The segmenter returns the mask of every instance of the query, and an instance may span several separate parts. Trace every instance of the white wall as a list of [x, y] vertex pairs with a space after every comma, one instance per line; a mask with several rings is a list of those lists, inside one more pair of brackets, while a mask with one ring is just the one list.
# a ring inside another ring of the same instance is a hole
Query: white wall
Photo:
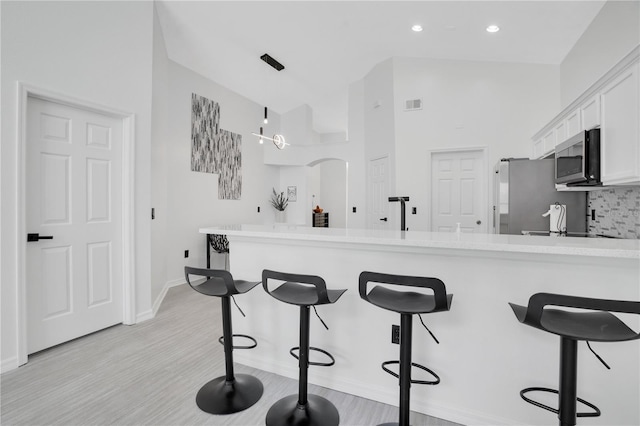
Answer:
[[151, 141], [151, 207], [155, 209], [155, 218], [151, 222], [151, 300], [155, 302], [162, 293], [166, 283], [167, 272], [166, 257], [167, 249], [166, 245], [168, 221], [167, 214], [168, 207], [167, 190], [168, 177], [167, 172], [167, 146], [169, 142], [168, 133], [169, 123], [168, 116], [169, 100], [168, 96], [169, 78], [169, 61], [164, 40], [156, 12], [154, 10], [153, 33], [153, 64], [152, 87], [152, 118]]
[[339, 160], [327, 160], [315, 166], [320, 168], [321, 178], [320, 180], [321, 184], [319, 201], [317, 202], [324, 211], [329, 213], [329, 226], [335, 228], [346, 228], [346, 209], [347, 185], [346, 162]]
[[572, 49], [567, 55], [561, 65], [561, 108], [565, 107], [573, 101], [621, 59], [640, 43], [640, 1], [617, 1], [609, 0], [604, 6]]
[[[262, 124], [263, 107], [237, 94], [170, 60], [168, 66], [168, 98], [166, 139], [166, 168], [163, 172], [167, 178], [157, 184], [166, 186], [167, 207], [165, 212], [157, 211], [158, 215], [167, 215], [167, 228], [165, 245], [166, 282], [170, 284], [184, 280], [184, 265], [202, 266], [206, 265], [205, 238], [197, 231], [201, 227], [212, 225], [265, 223], [272, 220], [272, 209], [268, 202], [272, 186], [277, 186], [279, 175], [277, 168], [265, 165], [263, 161], [263, 151], [270, 148], [268, 144], [260, 145], [257, 138], [250, 133], [256, 132]], [[196, 93], [220, 104], [220, 128], [242, 135], [242, 194], [240, 200], [218, 200], [218, 175], [191, 171], [191, 93]], [[276, 126], [278, 116], [270, 114], [269, 126]], [[184, 250], [189, 250], [190, 258], [184, 259]]]
[[[312, 191], [313, 183], [317, 181], [317, 177], [310, 167], [306, 166], [282, 166], [280, 169], [279, 184], [275, 186], [276, 192], [284, 192], [285, 197], [287, 193], [288, 186], [295, 186], [297, 189], [297, 201], [290, 201], [286, 210], [286, 223], [293, 225], [299, 225], [310, 226], [311, 222], [311, 203], [313, 193]], [[273, 207], [268, 208], [275, 213]]]
[[[452, 149], [466, 147], [487, 147], [488, 162], [487, 191], [488, 195], [487, 210], [492, 199], [492, 167], [502, 157], [528, 157], [531, 136], [559, 110], [559, 66], [397, 58], [393, 59], [394, 93], [393, 109], [386, 112], [395, 118], [395, 133], [390, 139], [389, 144], [395, 142], [395, 154], [396, 184], [390, 192], [410, 196], [411, 200], [406, 208], [417, 207], [417, 215], [407, 214], [407, 227], [414, 230], [428, 230], [428, 215], [430, 207], [430, 173], [429, 150]], [[403, 111], [405, 100], [423, 98], [423, 110], [407, 112]]]
[[[349, 87], [348, 106], [348, 138], [347, 185], [348, 185], [347, 194], [348, 203], [347, 207], [346, 226], [350, 228], [365, 228], [366, 214], [366, 174], [365, 147], [365, 136], [364, 87], [364, 79], [351, 84]], [[356, 212], [352, 212], [355, 206]]]
[[135, 268], [136, 312], [140, 315], [150, 311], [150, 177], [151, 93], [153, 3], [149, 2], [12, 2], [2, 1], [1, 6], [2, 118], [1, 170], [2, 176], [2, 279], [1, 356], [3, 369], [15, 367], [17, 361], [16, 330], [16, 297], [18, 270], [16, 247], [18, 239], [25, 236], [16, 234], [17, 225], [25, 213], [18, 204], [20, 195], [17, 186], [17, 169], [18, 153], [16, 121], [17, 113], [17, 81], [22, 82], [67, 96], [135, 114]]

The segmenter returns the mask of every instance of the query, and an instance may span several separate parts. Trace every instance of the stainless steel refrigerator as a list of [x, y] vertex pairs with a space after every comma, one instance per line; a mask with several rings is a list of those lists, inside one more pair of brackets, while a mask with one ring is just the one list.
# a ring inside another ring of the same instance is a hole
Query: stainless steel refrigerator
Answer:
[[494, 170], [494, 218], [493, 223], [494, 233], [507, 234], [520, 234], [524, 231], [549, 231], [549, 217], [541, 216], [549, 210], [550, 205], [557, 203], [566, 205], [566, 220], [567, 232], [583, 233], [587, 231], [587, 197], [586, 192], [555, 191], [555, 164], [554, 159], [531, 160], [527, 159], [506, 159], [499, 161]]

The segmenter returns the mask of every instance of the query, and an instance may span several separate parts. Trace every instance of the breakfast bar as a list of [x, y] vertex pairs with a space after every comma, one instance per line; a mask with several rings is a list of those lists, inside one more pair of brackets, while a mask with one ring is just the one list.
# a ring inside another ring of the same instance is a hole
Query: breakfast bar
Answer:
[[[544, 292], [605, 299], [640, 300], [640, 241], [587, 238], [424, 232], [301, 227], [276, 224], [272, 225], [235, 225], [202, 227], [200, 233], [226, 235], [229, 241], [231, 273], [238, 279], [259, 281], [263, 269], [321, 276], [329, 289], [348, 288], [338, 303], [317, 308], [328, 329], [312, 314], [310, 344], [332, 354], [336, 361], [331, 368], [310, 367], [309, 383], [393, 405], [398, 403], [398, 382], [379, 368], [382, 362], [398, 358], [398, 345], [391, 344], [391, 326], [398, 323], [398, 316], [365, 303], [358, 295], [358, 275], [364, 271], [440, 278], [453, 295], [452, 310], [425, 316], [425, 323], [439, 341], [439, 345], [417, 321], [413, 331], [413, 361], [434, 370], [442, 380], [437, 386], [411, 386], [411, 410], [463, 424], [494, 425], [532, 424], [543, 425], [558, 423], [555, 415], [527, 404], [520, 397], [519, 390], [533, 386], [558, 388], [558, 338], [521, 325], [509, 307], [508, 302], [526, 305], [531, 295]], [[640, 424], [640, 345], [637, 340], [612, 344], [592, 342], [592, 347], [612, 368], [607, 371], [583, 343], [578, 345], [578, 396], [599, 406], [602, 416], [588, 420], [591, 425], [621, 425]], [[287, 352], [298, 343], [297, 307], [275, 302], [265, 291], [254, 291], [242, 297], [241, 306], [247, 317], [233, 311], [234, 331], [255, 337], [259, 345], [254, 351], [234, 351], [235, 362], [292, 378], [297, 378], [297, 363]], [[640, 326], [637, 318], [620, 316], [636, 331]], [[414, 370], [412, 374], [420, 380], [422, 371]], [[552, 399], [540, 402], [555, 406]]]

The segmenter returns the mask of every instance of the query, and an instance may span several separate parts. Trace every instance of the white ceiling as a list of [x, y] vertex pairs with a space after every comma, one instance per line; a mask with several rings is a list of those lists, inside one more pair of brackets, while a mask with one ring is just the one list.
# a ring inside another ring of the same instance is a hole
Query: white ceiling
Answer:
[[[395, 56], [465, 60], [557, 64], [561, 62], [603, 6], [605, 1], [586, 0], [558, 1], [456, 1], [176, 1], [156, 0], [158, 15], [170, 59], [244, 96], [281, 114], [304, 104], [311, 106], [314, 114], [314, 126], [318, 132], [345, 131], [347, 123], [347, 91], [350, 84], [361, 79], [378, 63]], [[287, 67], [279, 73], [258, 58], [266, 52]], [[491, 24], [497, 24], [502, 30], [494, 35], [484, 29]], [[409, 27], [419, 22], [425, 30], [414, 34]]]

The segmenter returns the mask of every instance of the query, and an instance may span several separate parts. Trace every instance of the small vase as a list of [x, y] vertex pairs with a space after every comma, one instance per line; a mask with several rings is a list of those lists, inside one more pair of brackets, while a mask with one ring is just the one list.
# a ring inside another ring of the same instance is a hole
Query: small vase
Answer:
[[276, 210], [275, 221], [277, 223], [286, 223], [287, 219], [287, 217], [286, 210]]

